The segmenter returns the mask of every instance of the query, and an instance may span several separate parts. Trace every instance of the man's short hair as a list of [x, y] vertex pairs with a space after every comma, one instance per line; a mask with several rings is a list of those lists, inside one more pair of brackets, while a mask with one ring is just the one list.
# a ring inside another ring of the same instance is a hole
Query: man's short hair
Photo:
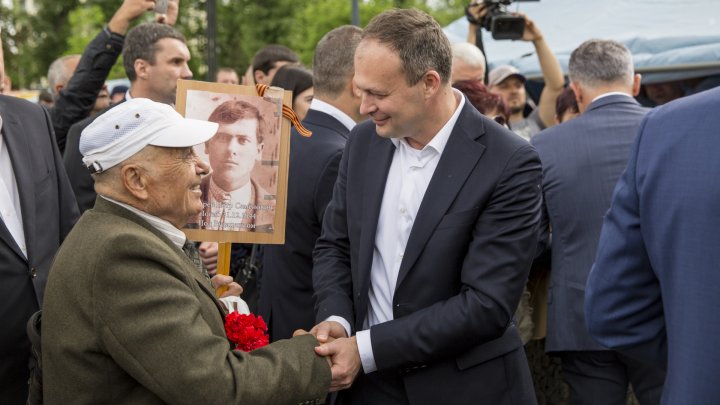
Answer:
[[233, 73], [237, 76], [239, 77], [236, 70], [232, 68], [228, 67], [222, 67], [218, 69], [216, 75], [216, 79], [217, 81], [217, 77], [222, 73]]
[[451, 47], [452, 51], [452, 57], [460, 60], [474, 68], [481, 68], [485, 69], [486, 62], [483, 53], [476, 45], [467, 42], [453, 43]]
[[127, 77], [131, 82], [136, 80], [137, 75], [134, 69], [134, 64], [137, 59], [145, 60], [154, 66], [156, 60], [156, 53], [159, 51], [157, 42], [165, 38], [175, 39], [185, 43], [185, 37], [177, 30], [170, 25], [152, 22], [148, 22], [139, 25], [130, 30], [126, 36], [123, 49], [123, 64]]
[[583, 43], [572, 52], [569, 62], [568, 69], [570, 80], [591, 87], [596, 87], [608, 84], [621, 83], [632, 86], [634, 74], [632, 55], [626, 46], [616, 41], [610, 40], [591, 39]]
[[208, 121], [220, 124], [232, 124], [242, 119], [256, 119], [258, 122], [258, 129], [256, 135], [257, 144], [261, 144], [263, 141], [263, 135], [265, 132], [265, 123], [257, 107], [245, 101], [239, 100], [228, 100], [216, 107], [210, 115]]
[[325, 95], [335, 97], [341, 94], [354, 74], [354, 54], [357, 46], [361, 40], [362, 30], [356, 26], [345, 25], [334, 29], [325, 34], [316, 45], [313, 61], [313, 78], [314, 94], [321, 96]]
[[259, 70], [266, 74], [272, 69], [275, 68], [277, 62], [299, 63], [299, 59], [298, 55], [288, 47], [282, 45], [272, 44], [261, 49], [254, 55], [252, 63], [253, 71]]
[[68, 63], [74, 59], [80, 59], [82, 55], [75, 54], [71, 55], [67, 55], [59, 58], [52, 62], [48, 70], [48, 81], [51, 92], [54, 93], [56, 85], [62, 83], [67, 84], [71, 78], [74, 72], [68, 69]]
[[410, 86], [418, 83], [429, 70], [437, 70], [443, 84], [448, 83], [450, 78], [452, 56], [450, 44], [441, 27], [431, 16], [417, 9], [393, 9], [384, 12], [374, 17], [363, 31], [362, 38], [376, 40], [398, 53], [407, 82]]

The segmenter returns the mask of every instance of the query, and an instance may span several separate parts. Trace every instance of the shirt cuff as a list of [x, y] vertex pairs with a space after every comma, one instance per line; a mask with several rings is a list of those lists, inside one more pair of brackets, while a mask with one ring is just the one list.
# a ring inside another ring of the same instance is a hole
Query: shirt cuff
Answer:
[[346, 332], [346, 336], [348, 337], [352, 336], [351, 332], [351, 328], [349, 323], [345, 318], [338, 316], [330, 316], [324, 321], [334, 321], [340, 323], [344, 328]]
[[377, 366], [374, 357], [372, 349], [370, 329], [367, 330], [359, 331], [356, 334], [356, 339], [363, 369], [365, 374], [373, 372], [377, 370]]

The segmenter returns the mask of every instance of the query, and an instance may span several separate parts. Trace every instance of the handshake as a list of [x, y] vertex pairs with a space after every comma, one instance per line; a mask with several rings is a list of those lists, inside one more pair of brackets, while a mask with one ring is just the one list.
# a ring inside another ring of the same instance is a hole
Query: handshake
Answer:
[[349, 388], [358, 374], [361, 368], [361, 362], [357, 342], [355, 336], [348, 337], [345, 328], [339, 323], [335, 321], [324, 321], [315, 326], [308, 332], [300, 329], [294, 332], [293, 336], [297, 336], [307, 334], [312, 334], [320, 342], [320, 346], [315, 347], [316, 354], [326, 358], [331, 368], [332, 378], [330, 388], [331, 392]]

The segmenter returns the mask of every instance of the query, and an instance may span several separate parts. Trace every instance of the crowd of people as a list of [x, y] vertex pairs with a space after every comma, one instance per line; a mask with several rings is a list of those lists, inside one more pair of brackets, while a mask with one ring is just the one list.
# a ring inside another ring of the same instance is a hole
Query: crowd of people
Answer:
[[[711, 404], [720, 399], [720, 389], [713, 377], [720, 354], [705, 332], [720, 329], [716, 295], [720, 191], [711, 184], [720, 167], [716, 161], [720, 87], [687, 97], [677, 83], [643, 85], [627, 47], [613, 40], [591, 39], [576, 47], [564, 73], [539, 28], [527, 15], [522, 39], [534, 45], [545, 85], [536, 102], [525, 91], [526, 78], [515, 66], [501, 65], [489, 70], [484, 54], [475, 44], [473, 24], [488, 12], [483, 2], [471, 2], [469, 42], [451, 45], [436, 20], [416, 9], [391, 9], [375, 16], [364, 29], [347, 25], [329, 30], [316, 45], [311, 68], [303, 66], [296, 52], [280, 44], [260, 48], [242, 77], [231, 66], [217, 70], [216, 82], [231, 85], [265, 84], [292, 91], [292, 108], [312, 137], [291, 128], [284, 245], [233, 244], [229, 276], [217, 274], [218, 242], [188, 240], [182, 230], [194, 218], [201, 218], [197, 228], [236, 231], [274, 232], [273, 220], [250, 208], [237, 216], [232, 207], [265, 205], [257, 197], [271, 195], [252, 177], [268, 131], [257, 108], [241, 100], [222, 101], [205, 120], [186, 119], [174, 110], [178, 80], [193, 78], [186, 39], [176, 28], [178, 0], [169, 0], [167, 12], [139, 25], [133, 22], [155, 7], [151, 0], [125, 0], [81, 55], [62, 56], [48, 67], [48, 96], [37, 104], [0, 94], [0, 315], [0, 403], [139, 403], [536, 404], [538, 388], [525, 352], [528, 341], [543, 339], [545, 351], [559, 361], [570, 404], [625, 404], [630, 391], [640, 404]], [[232, 349], [222, 322], [238, 295], [267, 322], [270, 345], [247, 353]], [[107, 75], [121, 54], [129, 87], [106, 87]], [[0, 49], [0, 84], [6, 78]], [[639, 102], [648, 99], [659, 106], [651, 110]], [[209, 163], [195, 152], [203, 144]], [[537, 270], [550, 260], [550, 272]]]

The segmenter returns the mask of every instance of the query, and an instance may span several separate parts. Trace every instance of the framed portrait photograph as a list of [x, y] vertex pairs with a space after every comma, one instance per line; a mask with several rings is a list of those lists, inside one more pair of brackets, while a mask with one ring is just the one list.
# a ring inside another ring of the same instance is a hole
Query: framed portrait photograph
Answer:
[[259, 96], [255, 87], [238, 85], [180, 80], [177, 89], [176, 110], [185, 117], [219, 123], [219, 128], [215, 136], [203, 144], [195, 146], [195, 150], [199, 157], [210, 165], [210, 172], [201, 178], [203, 210], [197, 217], [192, 219], [183, 230], [190, 240], [267, 244], [284, 244], [285, 229], [290, 138], [290, 122], [282, 116], [282, 104], [291, 105], [291, 93], [278, 88], [269, 88], [263, 96]]

